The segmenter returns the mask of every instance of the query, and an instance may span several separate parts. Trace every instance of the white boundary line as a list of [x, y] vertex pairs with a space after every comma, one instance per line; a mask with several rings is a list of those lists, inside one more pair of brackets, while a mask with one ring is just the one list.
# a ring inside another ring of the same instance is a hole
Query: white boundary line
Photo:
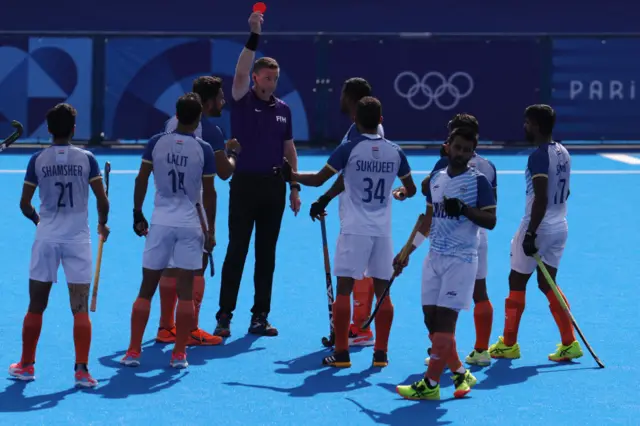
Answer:
[[616, 153], [601, 153], [599, 155], [610, 160], [621, 162], [626, 164], [635, 165], [640, 165], [640, 158], [632, 156], [632, 155]]
[[[570, 174], [583, 175], [640, 175], [640, 170], [572, 170]], [[519, 170], [498, 170], [497, 175], [523, 175], [525, 171]], [[134, 175], [138, 173], [138, 170], [111, 170], [111, 174], [130, 175]], [[7, 169], [0, 169], [0, 174], [24, 174], [27, 170]], [[412, 171], [412, 175], [427, 175], [431, 173], [431, 171], [425, 170], [416, 170]], [[302, 171], [302, 173], [314, 173], [318, 170], [312, 171]]]

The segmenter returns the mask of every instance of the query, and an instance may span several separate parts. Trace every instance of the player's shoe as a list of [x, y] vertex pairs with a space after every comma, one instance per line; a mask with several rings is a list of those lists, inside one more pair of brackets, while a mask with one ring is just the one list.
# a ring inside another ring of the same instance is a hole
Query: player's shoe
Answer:
[[130, 367], [136, 367], [140, 365], [140, 359], [141, 355], [139, 352], [133, 351], [127, 351], [123, 357], [120, 361], [121, 364]]
[[520, 348], [518, 343], [516, 343], [512, 346], [505, 345], [503, 336], [499, 336], [498, 342], [497, 342], [489, 347], [488, 351], [491, 357], [495, 359], [505, 358], [508, 359], [516, 359], [520, 358]]
[[222, 338], [230, 337], [231, 333], [230, 332], [230, 324], [231, 320], [230, 316], [225, 314], [221, 314], [219, 319], [218, 319], [216, 327], [213, 334]]
[[349, 351], [344, 351], [340, 352], [335, 352], [331, 355], [326, 357], [322, 360], [322, 365], [329, 366], [339, 368], [350, 368], [351, 366], [350, 355]]
[[474, 349], [465, 359], [465, 362], [470, 365], [485, 366], [489, 366], [491, 363], [491, 357], [488, 350], [483, 351], [481, 352]]
[[278, 330], [274, 327], [268, 322], [266, 314], [262, 313], [263, 314], [253, 314], [248, 332], [255, 335], [268, 336], [274, 337], [278, 335]]
[[75, 383], [77, 387], [91, 388], [97, 386], [98, 381], [93, 378], [88, 371], [79, 370], [75, 372]]
[[427, 349], [428, 357], [425, 358], [424, 363], [427, 367], [429, 364], [431, 352], [431, 348], [429, 348]]
[[440, 385], [438, 384], [432, 387], [428, 384], [427, 380], [424, 378], [410, 385], [400, 385], [396, 387], [396, 392], [402, 397], [409, 400], [440, 400]]
[[372, 366], [375, 367], [384, 367], [388, 366], [388, 361], [387, 352], [386, 352], [382, 350], [376, 350], [373, 355], [373, 359]]
[[372, 346], [375, 342], [373, 334], [371, 328], [363, 329], [352, 323], [349, 330], [349, 346]]
[[187, 368], [189, 364], [188, 365], [186, 354], [186, 353], [181, 352], [183, 353], [172, 353], [170, 363], [171, 367], [179, 369]]
[[192, 331], [187, 342], [187, 346], [210, 346], [217, 345], [221, 344], [223, 340], [222, 337], [212, 335], [208, 333], [201, 329], [197, 329]]
[[20, 361], [19, 363], [15, 363], [11, 364], [8, 371], [10, 376], [16, 379], [24, 381], [31, 381], [35, 380], [35, 368], [33, 364], [25, 366], [24, 367]]
[[555, 362], [567, 362], [579, 358], [583, 356], [583, 352], [581, 346], [577, 340], [566, 346], [561, 344], [557, 344], [557, 349], [555, 353], [549, 354], [548, 359]]
[[158, 328], [158, 332], [156, 338], [156, 342], [163, 343], [175, 343], [176, 335], [176, 328], [174, 325], [174, 327], [170, 329], [162, 328], [163, 327]]
[[465, 370], [465, 373], [455, 373], [452, 377], [453, 382], [455, 387], [454, 396], [456, 398], [461, 398], [465, 396], [470, 392], [472, 387], [476, 385], [477, 379], [468, 371], [470, 370]]

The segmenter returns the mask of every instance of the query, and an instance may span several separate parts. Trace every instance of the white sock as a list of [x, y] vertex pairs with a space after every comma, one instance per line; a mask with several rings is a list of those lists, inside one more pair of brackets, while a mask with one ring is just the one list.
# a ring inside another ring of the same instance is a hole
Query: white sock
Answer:
[[464, 374], [466, 372], [466, 368], [465, 370], [464, 366], [462, 366], [460, 367], [455, 372], [455, 373], [460, 374]]
[[428, 380], [430, 387], [435, 387], [438, 383], [432, 380], [433, 379], [428, 379]]

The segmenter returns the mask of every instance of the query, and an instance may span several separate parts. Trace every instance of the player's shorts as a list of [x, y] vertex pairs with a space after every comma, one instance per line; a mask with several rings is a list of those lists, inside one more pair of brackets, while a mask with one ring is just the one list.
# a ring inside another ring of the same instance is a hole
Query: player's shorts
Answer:
[[169, 267], [169, 261], [172, 260], [174, 268], [178, 268], [188, 270], [199, 270], [202, 266], [202, 249], [204, 242], [204, 237], [200, 228], [173, 227], [162, 225], [152, 224], [149, 229], [146, 239], [143, 257], [143, 268], [154, 270], [162, 270]]
[[486, 232], [480, 232], [479, 238], [478, 255], [478, 266], [476, 276], [476, 280], [486, 279], [488, 270], [488, 236]]
[[90, 242], [71, 242], [63, 243], [35, 240], [32, 247], [29, 278], [33, 280], [44, 282], [57, 282], [58, 271], [60, 264], [62, 264], [67, 283], [80, 284], [90, 284], [92, 276], [92, 255]]
[[[536, 245], [538, 253], [545, 264], [557, 269], [564, 251], [568, 234], [568, 230], [566, 227], [552, 233], [542, 234], [538, 234], [536, 238]], [[511, 269], [522, 274], [531, 275], [537, 267], [537, 261], [532, 257], [526, 256], [523, 250], [522, 244], [526, 233], [526, 228], [522, 224], [511, 241]]]
[[394, 257], [392, 240], [391, 237], [377, 237], [358, 235], [344, 234], [340, 234], [334, 258], [334, 275], [338, 277], [349, 277], [358, 280], [367, 277], [375, 278], [383, 280], [389, 280], [393, 274], [393, 261]]
[[477, 256], [468, 260], [454, 256], [440, 254], [430, 251], [423, 264], [422, 283], [422, 306], [434, 305], [455, 310], [469, 310], [472, 302], [478, 263]]

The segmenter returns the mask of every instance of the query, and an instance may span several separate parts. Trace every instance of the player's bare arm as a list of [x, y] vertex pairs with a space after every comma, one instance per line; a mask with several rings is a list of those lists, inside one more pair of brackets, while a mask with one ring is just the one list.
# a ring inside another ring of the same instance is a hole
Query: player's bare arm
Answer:
[[24, 216], [32, 221], [36, 226], [39, 222], [39, 216], [32, 204], [32, 200], [36, 190], [36, 186], [30, 183], [24, 182], [20, 203], [20, 208]]
[[255, 57], [255, 51], [257, 47], [259, 35], [261, 34], [261, 28], [263, 21], [263, 15], [259, 12], [255, 12], [250, 15], [249, 22], [251, 34], [239, 57], [234, 76], [232, 87], [232, 98], [237, 101], [246, 95], [250, 88], [251, 76], [251, 72]]
[[241, 152], [241, 146], [235, 137], [226, 141], [225, 148], [226, 152], [221, 150], [215, 152], [215, 157], [217, 176], [221, 179], [225, 181], [235, 172], [237, 157]]
[[478, 226], [487, 229], [491, 230], [495, 228], [497, 221], [496, 210], [495, 206], [481, 208], [481, 209], [473, 207], [465, 206], [462, 210], [462, 215], [466, 216], [469, 220]]
[[431, 204], [427, 204], [427, 206], [424, 218], [417, 230], [418, 231], [410, 248], [406, 258], [402, 264], [399, 260], [400, 254], [397, 255], [394, 259], [394, 268], [399, 272], [396, 274], [400, 275], [403, 269], [408, 265], [410, 256], [424, 241], [428, 237], [430, 232], [433, 214], [433, 207]]
[[[297, 151], [293, 139], [284, 141], [284, 154], [286, 159], [288, 163], [291, 167], [294, 172], [298, 170], [298, 160]], [[296, 216], [300, 210], [301, 204], [298, 187], [291, 187], [290, 192], [290, 207]], [[295, 179], [290, 181], [290, 185], [295, 185], [298, 183]]]
[[151, 162], [145, 161], [143, 160], [139, 170], [139, 172], [135, 180], [134, 193], [134, 231], [139, 236], [146, 235], [149, 227], [148, 223], [142, 212], [142, 208], [148, 187], [149, 178], [153, 170], [153, 166]]
[[291, 166], [286, 161], [283, 170], [283, 175], [287, 181], [295, 181], [302, 185], [306, 186], [317, 187], [321, 186], [329, 180], [336, 172], [330, 167], [326, 166], [317, 173], [298, 173], [291, 170]]
[[429, 175], [422, 181], [421, 186], [421, 193], [425, 196], [426, 196], [429, 189], [430, 175]]
[[532, 179], [534, 198], [531, 211], [531, 218], [527, 232], [535, 235], [537, 230], [545, 215], [548, 203], [547, 191], [548, 187], [548, 178], [545, 176], [537, 176]]
[[98, 222], [99, 223], [98, 230], [104, 241], [106, 241], [110, 232], [108, 225], [107, 227], [108, 216], [110, 209], [110, 204], [106, 194], [104, 186], [101, 178], [96, 178], [90, 184], [91, 188], [97, 200]]
[[215, 222], [217, 206], [217, 194], [215, 189], [213, 176], [202, 176], [203, 196], [203, 203], [208, 224], [209, 224], [207, 239], [208, 239], [206, 248], [209, 252], [215, 245]]
[[414, 196], [417, 192], [417, 189], [414, 181], [412, 175], [408, 175], [400, 179], [402, 183], [403, 187], [401, 189], [404, 195], [403, 198], [410, 198]]

